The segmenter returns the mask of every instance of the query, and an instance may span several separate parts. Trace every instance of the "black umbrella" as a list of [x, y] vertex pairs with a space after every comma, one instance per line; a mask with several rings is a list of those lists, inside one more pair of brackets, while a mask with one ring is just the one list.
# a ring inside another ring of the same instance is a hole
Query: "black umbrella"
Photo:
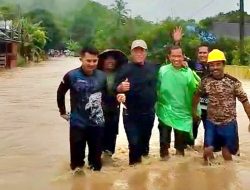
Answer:
[[110, 56], [112, 56], [117, 62], [117, 67], [116, 69], [122, 65], [127, 63], [128, 61], [128, 59], [126, 55], [121, 50], [115, 49], [107, 49], [105, 50], [98, 55], [99, 59], [98, 64], [98, 69], [102, 70], [103, 63], [106, 58]]

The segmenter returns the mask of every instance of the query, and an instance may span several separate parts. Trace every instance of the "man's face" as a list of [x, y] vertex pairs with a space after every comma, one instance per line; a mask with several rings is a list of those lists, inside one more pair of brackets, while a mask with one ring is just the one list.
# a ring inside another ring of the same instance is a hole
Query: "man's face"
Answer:
[[82, 67], [84, 71], [86, 74], [91, 75], [93, 72], [97, 67], [98, 60], [98, 56], [93, 54], [91, 54], [87, 52], [85, 54], [81, 56], [80, 60], [82, 63]]
[[144, 49], [140, 47], [138, 47], [134, 48], [132, 51], [131, 49], [131, 54], [133, 62], [138, 63], [144, 63], [146, 59], [147, 55], [147, 51]]
[[223, 61], [213, 61], [215, 62], [210, 62], [209, 64], [209, 68], [210, 72], [213, 76], [214, 78], [219, 79], [223, 77], [224, 73], [224, 65]]
[[183, 53], [181, 48], [177, 49], [172, 49], [169, 56], [169, 59], [173, 66], [178, 69], [183, 67], [184, 57]]
[[197, 57], [199, 62], [202, 63], [207, 63], [208, 55], [209, 51], [207, 46], [202, 46], [198, 48]]
[[113, 71], [115, 69], [116, 65], [116, 60], [112, 57], [108, 57], [104, 60], [103, 65], [103, 69], [109, 71]]

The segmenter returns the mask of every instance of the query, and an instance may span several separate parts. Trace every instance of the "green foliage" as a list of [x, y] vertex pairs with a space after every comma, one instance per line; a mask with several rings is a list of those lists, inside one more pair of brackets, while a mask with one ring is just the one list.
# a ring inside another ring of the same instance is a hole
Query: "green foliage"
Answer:
[[[239, 22], [240, 18], [240, 12], [238, 9], [237, 11], [233, 11], [226, 13], [219, 13], [216, 18], [216, 21], [223, 22], [230, 22], [235, 23]], [[250, 23], [250, 15], [249, 15], [245, 12], [244, 14], [245, 18], [245, 22]]]
[[233, 56], [233, 51], [238, 51], [238, 42], [236, 40], [228, 38], [221, 38], [219, 39], [218, 39], [216, 43], [210, 46], [212, 47], [209, 48], [214, 49], [219, 49], [224, 52], [227, 59], [227, 64], [231, 65], [232, 64]]
[[212, 28], [213, 20], [213, 18], [211, 17], [207, 17], [209, 18], [206, 18], [200, 21], [199, 24], [201, 27], [201, 28], [210, 29]]
[[72, 22], [69, 27], [69, 29], [67, 39], [71, 39], [75, 41], [77, 41], [82, 45], [91, 45], [95, 36], [95, 31], [102, 29], [104, 23], [108, 21], [109, 21], [109, 14], [110, 16], [108, 9], [101, 5], [95, 2], [94, 2], [89, 1], [81, 10], [75, 12], [73, 17]]
[[67, 49], [75, 53], [78, 53], [79, 52], [81, 47], [80, 47], [79, 43], [75, 41], [70, 40], [66, 42], [66, 49]]
[[[227, 38], [219, 38], [215, 44], [213, 44], [211, 48], [216, 48], [220, 49], [225, 52], [227, 59], [227, 64], [240, 65], [249, 65], [250, 63], [250, 59], [249, 55], [250, 49], [250, 40], [248, 39], [245, 40], [245, 47], [244, 58], [245, 58], [244, 62], [240, 63], [239, 43], [238, 41], [233, 39]], [[238, 11], [230, 11], [232, 12], [224, 13], [220, 13], [217, 15], [213, 17], [206, 18], [200, 21], [199, 24], [203, 29], [210, 30], [212, 27], [212, 23], [215, 22], [228, 22], [237, 23], [239, 22], [240, 12]], [[246, 23], [250, 23], [250, 16], [246, 13], [244, 14]]]
[[125, 52], [125, 53], [129, 54], [130, 50], [130, 45], [132, 41], [141, 36], [141, 34], [153, 28], [153, 24], [149, 22], [147, 22], [138, 17], [139, 18], [131, 19], [127, 19], [126, 23], [123, 24], [118, 27], [113, 26], [107, 23], [107, 26], [102, 29], [96, 31], [94, 40], [94, 44], [98, 49], [103, 50], [107, 48], [118, 48]]
[[[217, 15], [213, 17], [210, 17], [200, 20], [199, 24], [202, 28], [211, 29], [212, 27], [213, 22], [224, 22], [235, 23], [239, 23], [240, 17], [240, 13], [237, 9], [237, 11], [233, 11], [226, 13], [220, 13]], [[248, 15], [245, 11], [244, 17], [245, 15], [245, 21], [246, 23], [250, 23], [250, 15]]]
[[[42, 0], [44, 1], [36, 0], [31, 1], [23, 0], [12, 0], [13, 5], [10, 5], [9, 0], [1, 0], [0, 15], [0, 19], [13, 19], [15, 24], [20, 27], [22, 26], [22, 35], [21, 52], [22, 56], [32, 59], [34, 57], [38, 59], [43, 53], [49, 49], [68, 49], [74, 52], [78, 52], [81, 46], [94, 45], [101, 51], [107, 48], [119, 48], [127, 54], [130, 54], [130, 45], [133, 40], [138, 39], [143, 39], [147, 42], [149, 49], [148, 58], [156, 62], [165, 62], [166, 53], [166, 47], [173, 44], [171, 33], [176, 26], [182, 26], [185, 34], [181, 42], [185, 54], [192, 59], [196, 59], [196, 48], [201, 43], [197, 31], [190, 31], [186, 30], [186, 26], [196, 26], [205, 30], [209, 30], [214, 21], [223, 22], [238, 22], [239, 16], [239, 11], [233, 11], [225, 14], [221, 13], [214, 17], [210, 17], [202, 20], [198, 23], [193, 20], [184, 21], [186, 20], [168, 18], [160, 23], [153, 23], [145, 20], [139, 16], [132, 18], [128, 15], [130, 11], [127, 7], [127, 3], [123, 0], [115, 0], [113, 5], [109, 8], [94, 1], [88, 0]], [[212, 48], [219, 48], [225, 52], [229, 64], [239, 64], [238, 42], [235, 40], [222, 38], [212, 45]], [[243, 64], [249, 63], [250, 42], [248, 38], [245, 45], [245, 54], [246, 60]], [[245, 20], [250, 23], [250, 16], [245, 13]]]
[[233, 50], [232, 53], [233, 57], [232, 62], [233, 65], [250, 65], [250, 38], [248, 38], [245, 40], [244, 53], [244, 61], [242, 64], [240, 61], [240, 53], [238, 49]]
[[115, 2], [112, 6], [117, 18], [116, 26], [119, 27], [124, 24], [126, 23], [128, 17], [128, 13], [130, 10], [126, 8], [127, 4], [128, 3], [122, 0], [115, 0]]
[[34, 45], [39, 47], [39, 48], [43, 49], [46, 43], [47, 35], [46, 37], [45, 31], [41, 30], [42, 29], [38, 29], [34, 31], [32, 35], [33, 35], [33, 41]]
[[27, 64], [24, 58], [19, 54], [17, 56], [17, 65], [18, 67], [22, 67], [26, 65]]
[[60, 27], [60, 22], [58, 23], [55, 21], [58, 19], [49, 12], [47, 10], [41, 9], [35, 9], [35, 10], [28, 12], [23, 16], [30, 19], [32, 23], [36, 23], [40, 22], [40, 26], [45, 30], [48, 38], [48, 41], [45, 46], [44, 45], [45, 50], [52, 49], [59, 49], [63, 47], [62, 43], [63, 39], [63, 31]]
[[181, 44], [182, 47], [184, 52], [188, 57], [195, 58], [195, 52], [197, 47], [200, 43], [200, 41], [197, 34], [193, 33], [188, 33], [185, 29], [185, 27], [190, 23], [183, 20], [178, 19], [172, 20], [170, 17], [163, 22], [153, 27], [153, 29], [145, 32], [141, 35], [141, 38], [145, 40], [148, 44], [150, 48], [149, 58], [157, 62], [165, 62], [165, 59], [167, 54], [166, 47], [173, 45], [173, 41], [171, 37], [172, 32], [176, 26], [181, 26], [183, 27], [185, 36], [182, 41]]
[[20, 19], [19, 21], [19, 25], [20, 23], [22, 29], [21, 38], [21, 47], [20, 52], [23, 57], [28, 57], [30, 61], [31, 60], [34, 60], [35, 57], [38, 61], [40, 57], [43, 53], [43, 49], [46, 43], [47, 37], [44, 30], [40, 25], [40, 23], [36, 23], [34, 24], [27, 19]]
[[11, 4], [7, 4], [0, 7], [0, 21], [1, 19], [4, 20], [13, 20], [17, 17], [18, 13], [18, 7], [15, 6]]

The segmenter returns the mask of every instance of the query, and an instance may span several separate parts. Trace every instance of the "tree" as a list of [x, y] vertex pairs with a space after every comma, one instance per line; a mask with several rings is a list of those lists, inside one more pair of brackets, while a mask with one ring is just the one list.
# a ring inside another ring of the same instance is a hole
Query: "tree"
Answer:
[[[240, 14], [239, 10], [235, 11], [233, 11], [226, 13], [222, 13], [222, 12], [217, 15], [213, 17], [209, 17], [204, 19], [199, 22], [200, 25], [206, 27], [204, 28], [210, 29], [210, 26], [211, 28], [213, 22], [225, 22], [238, 23], [240, 19], [239, 20]], [[243, 13], [245, 14], [245, 21], [246, 23], [250, 23], [250, 15], [247, 14], [247, 12]]]
[[154, 26], [151, 30], [148, 30], [141, 35], [140, 38], [144, 39], [147, 43], [150, 51], [149, 52], [149, 59], [153, 60], [159, 63], [165, 62], [165, 60], [167, 53], [166, 48], [167, 48], [173, 44], [172, 36], [171, 34], [174, 29], [176, 26], [180, 26], [183, 28], [185, 36], [182, 40], [181, 45], [186, 56], [187, 56], [193, 59], [195, 58], [195, 54], [197, 46], [201, 43], [200, 42], [199, 36], [197, 33], [193, 32], [189, 32], [186, 28], [187, 27], [189, 23], [185, 21], [184, 20], [167, 18], [165, 21]]
[[238, 49], [238, 44], [237, 40], [232, 39], [228, 38], [221, 38], [217, 40], [216, 43], [211, 45], [210, 48], [213, 49], [219, 49], [225, 53], [227, 60], [227, 64], [232, 64], [233, 56], [233, 51]]
[[28, 18], [33, 22], [31, 23], [36, 23], [40, 22], [40, 26], [45, 30], [48, 38], [48, 41], [44, 47], [46, 51], [50, 49], [62, 49], [63, 47], [63, 42], [62, 44], [63, 38], [63, 31], [59, 25], [60, 22], [56, 22], [57, 18], [48, 11], [43, 9], [35, 9], [35, 10], [28, 12], [23, 16]]
[[66, 48], [72, 52], [74, 52], [76, 55], [80, 50], [80, 44], [78, 42], [71, 40], [68, 41], [64, 44], [66, 44]]
[[115, 3], [111, 6], [113, 7], [113, 11], [117, 14], [117, 25], [118, 29], [123, 23], [124, 25], [128, 17], [128, 13], [130, 10], [126, 8], [127, 4], [124, 0], [115, 0]]
[[27, 58], [32, 61], [33, 61], [35, 57], [37, 62], [44, 52], [43, 53], [43, 49], [46, 43], [47, 39], [47, 38], [46, 34], [44, 30], [40, 25], [40, 23], [34, 23], [36, 24], [31, 23], [28, 19], [24, 18], [19, 20], [19, 23], [21, 27], [22, 32], [21, 33], [21, 47], [20, 52], [23, 57]]
[[235, 48], [232, 52], [231, 50], [232, 54], [232, 64], [235, 65], [248, 65], [249, 67], [250, 63], [250, 39], [249, 37], [245, 39], [244, 57], [245, 59], [243, 63], [240, 62], [240, 55], [238, 45], [236, 50]]
[[6, 21], [7, 20], [15, 20], [18, 16], [18, 7], [15, 6], [10, 4], [6, 4], [8, 5], [4, 5], [0, 7], [0, 20], [2, 19]]

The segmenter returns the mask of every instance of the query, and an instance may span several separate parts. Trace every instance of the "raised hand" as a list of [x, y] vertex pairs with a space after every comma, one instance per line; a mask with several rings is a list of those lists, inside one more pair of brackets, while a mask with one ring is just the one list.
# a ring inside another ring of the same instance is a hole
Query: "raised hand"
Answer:
[[183, 33], [182, 27], [180, 26], [179, 26], [175, 28], [172, 33], [172, 37], [175, 43], [176, 43], [180, 42], [184, 34]]

